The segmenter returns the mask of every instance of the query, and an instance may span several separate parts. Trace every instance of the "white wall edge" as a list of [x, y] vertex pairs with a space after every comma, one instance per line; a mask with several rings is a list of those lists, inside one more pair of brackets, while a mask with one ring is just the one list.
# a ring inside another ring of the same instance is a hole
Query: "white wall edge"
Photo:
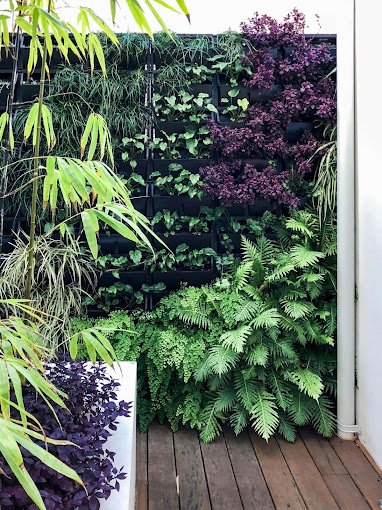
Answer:
[[110, 497], [106, 500], [100, 499], [100, 510], [134, 510], [135, 504], [136, 462], [136, 406], [137, 384], [137, 363], [124, 361], [119, 363], [119, 367], [116, 363], [113, 368], [107, 366], [107, 373], [119, 382], [120, 385], [116, 392], [118, 401], [132, 402], [130, 418], [122, 417], [118, 419], [117, 431], [114, 431], [103, 447], [115, 453], [114, 464], [117, 468], [124, 467], [123, 471], [127, 474], [126, 479], [119, 481], [120, 485], [120, 491], [112, 490]]

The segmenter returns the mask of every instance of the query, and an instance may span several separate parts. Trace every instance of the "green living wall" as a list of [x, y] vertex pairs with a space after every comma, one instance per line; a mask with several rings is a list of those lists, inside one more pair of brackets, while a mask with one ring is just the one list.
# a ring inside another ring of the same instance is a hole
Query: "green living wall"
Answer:
[[[89, 111], [100, 113], [108, 122], [115, 152], [115, 171], [123, 176], [137, 209], [148, 217], [158, 238], [151, 238], [155, 253], [107, 231], [105, 225], [98, 240], [102, 253], [94, 263], [84, 252], [78, 260], [80, 273], [87, 269], [86, 286], [82, 277], [70, 277], [82, 291], [77, 296], [81, 303], [69, 315], [79, 315], [87, 309], [87, 316], [71, 321], [72, 330], [95, 323], [105, 328], [120, 360], [137, 360], [139, 372], [139, 417], [143, 430], [156, 417], [169, 420], [175, 430], [180, 422], [200, 429], [203, 440], [212, 440], [219, 432], [223, 421], [231, 424], [237, 433], [250, 423], [266, 439], [277, 430], [289, 440], [294, 440], [295, 426], [311, 423], [324, 435], [330, 435], [334, 427], [333, 400], [335, 393], [335, 272], [336, 252], [335, 183], [335, 37], [305, 37], [303, 16], [295, 11], [282, 23], [258, 15], [243, 25], [241, 33], [230, 32], [216, 36], [185, 36], [156, 34], [153, 41], [140, 34], [120, 34], [121, 51], [103, 41], [109, 67], [106, 79], [98, 69], [92, 77], [85, 64], [59, 65], [46, 89], [58, 139], [53, 153], [80, 157], [80, 142]], [[36, 92], [36, 83], [21, 76], [19, 106], [15, 120], [22, 126]], [[31, 190], [25, 185], [16, 201], [7, 205], [9, 218], [20, 217], [19, 226], [29, 223], [23, 204]], [[53, 219], [47, 210], [38, 218], [41, 235], [69, 213], [63, 206]], [[65, 236], [66, 240], [83, 235], [74, 221]], [[31, 149], [18, 137], [17, 149], [27, 155]], [[10, 181], [19, 182], [21, 169], [14, 168]], [[99, 276], [96, 290], [91, 286], [95, 273]]]

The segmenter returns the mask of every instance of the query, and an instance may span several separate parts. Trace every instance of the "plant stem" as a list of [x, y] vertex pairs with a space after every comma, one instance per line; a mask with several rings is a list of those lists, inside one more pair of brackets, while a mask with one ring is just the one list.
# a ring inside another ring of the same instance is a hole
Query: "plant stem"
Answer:
[[[36, 216], [37, 210], [38, 180], [40, 149], [41, 134], [42, 112], [47, 59], [47, 48], [46, 39], [44, 39], [43, 53], [41, 67], [41, 73], [38, 103], [37, 126], [37, 133], [36, 144], [34, 150], [34, 161], [33, 180], [31, 208], [31, 217], [29, 237], [28, 262], [27, 267], [27, 280], [25, 292], [25, 299], [30, 300], [32, 287], [33, 270], [34, 262], [34, 250], [35, 238]], [[52, 0], [49, 0], [48, 9], [48, 13], [50, 12]]]

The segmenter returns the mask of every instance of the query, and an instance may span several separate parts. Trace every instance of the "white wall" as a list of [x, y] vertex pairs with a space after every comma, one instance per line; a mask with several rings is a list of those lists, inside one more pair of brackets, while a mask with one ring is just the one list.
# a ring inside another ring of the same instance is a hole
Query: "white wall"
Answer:
[[[305, 13], [308, 20], [309, 32], [337, 33], [337, 22], [340, 18], [341, 6], [351, 3], [352, 0], [269, 0], [265, 2], [248, 0], [185, 0], [191, 14], [191, 25], [184, 16], [169, 11], [155, 4], [171, 30], [180, 33], [217, 33], [231, 29], [238, 30], [240, 22], [245, 21], [257, 10], [262, 13], [271, 15], [280, 19], [295, 7]], [[109, 14], [109, 2], [105, 0], [70, 0], [70, 6], [88, 5], [92, 7], [95, 11], [106, 19]], [[137, 30], [137, 26], [125, 7], [123, 12], [119, 11], [116, 21], [115, 31]], [[64, 8], [66, 16], [74, 15], [75, 8]], [[153, 27], [160, 28], [152, 16], [148, 15]], [[320, 15], [321, 30], [317, 22], [316, 14]], [[176, 5], [175, 0], [170, 0], [170, 5]], [[119, 5], [124, 6], [124, 0], [120, 0]], [[59, 4], [64, 3], [64, 0], [57, 0]], [[144, 0], [140, 3], [144, 6]]]
[[382, 102], [379, 83], [382, 77], [380, 63], [374, 60], [379, 42], [382, 7], [381, 3], [370, 0], [356, 0], [356, 82], [357, 98], [356, 102], [357, 152], [357, 283], [358, 292], [357, 313], [357, 377], [358, 381], [357, 402], [357, 419], [361, 429], [360, 438], [377, 463], [382, 468], [382, 324], [382, 184], [381, 139]]

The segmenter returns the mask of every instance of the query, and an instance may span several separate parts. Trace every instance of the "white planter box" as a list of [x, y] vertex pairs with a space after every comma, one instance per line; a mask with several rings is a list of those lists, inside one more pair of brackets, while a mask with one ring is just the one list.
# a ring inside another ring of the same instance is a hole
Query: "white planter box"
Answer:
[[117, 431], [113, 431], [113, 435], [109, 438], [105, 444], [105, 448], [112, 452], [116, 452], [115, 459], [115, 465], [119, 468], [123, 466], [123, 470], [127, 475], [125, 480], [120, 480], [120, 491], [113, 490], [108, 500], [100, 499], [100, 510], [134, 510], [135, 502], [136, 462], [136, 394], [137, 366], [135, 362], [120, 362], [120, 368], [116, 365], [114, 370], [108, 366], [107, 371], [122, 385], [118, 388], [117, 395], [117, 399], [132, 402], [131, 413], [129, 418], [122, 417], [118, 419], [118, 426]]

